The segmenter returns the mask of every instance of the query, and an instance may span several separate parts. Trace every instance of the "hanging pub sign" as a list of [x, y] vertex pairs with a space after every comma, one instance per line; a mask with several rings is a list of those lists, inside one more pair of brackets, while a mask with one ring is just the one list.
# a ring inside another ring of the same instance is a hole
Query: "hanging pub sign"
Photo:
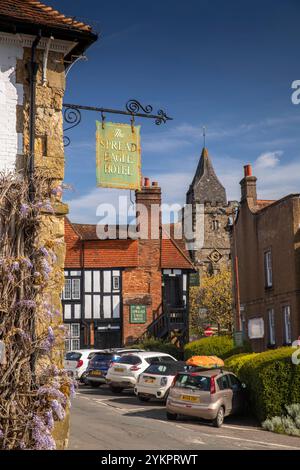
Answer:
[[103, 122], [96, 121], [97, 130], [96, 131], [96, 166], [97, 186], [112, 188], [127, 189], [140, 189], [141, 185], [141, 159], [140, 136], [140, 126], [136, 126], [128, 124], [121, 124], [101, 121]]

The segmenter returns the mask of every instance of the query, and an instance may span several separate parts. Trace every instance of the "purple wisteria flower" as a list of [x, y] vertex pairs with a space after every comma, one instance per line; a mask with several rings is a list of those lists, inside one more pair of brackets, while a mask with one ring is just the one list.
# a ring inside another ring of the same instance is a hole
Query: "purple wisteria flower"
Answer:
[[52, 189], [51, 193], [56, 196], [59, 195], [61, 195], [63, 191], [62, 186], [61, 187], [60, 185]]
[[56, 415], [59, 420], [63, 420], [65, 417], [65, 411], [61, 404], [61, 403], [57, 402], [59, 401], [55, 399], [51, 401], [51, 406], [53, 411]]
[[35, 415], [33, 418], [32, 429], [32, 436], [35, 442], [34, 448], [37, 450], [55, 450], [56, 446], [55, 442], [48, 428], [43, 421], [39, 416]]
[[23, 257], [25, 258], [22, 258], [21, 262], [30, 269], [34, 266], [33, 265], [29, 258]]
[[40, 251], [45, 257], [49, 257], [49, 253], [48, 251], [45, 247], [41, 247], [40, 250]]
[[49, 200], [48, 200], [44, 202], [43, 207], [46, 211], [51, 212], [52, 212], [53, 214], [54, 210]]
[[45, 418], [46, 426], [51, 430], [53, 429], [54, 425], [53, 411], [50, 408], [45, 414]]
[[66, 398], [64, 394], [57, 388], [56, 388], [53, 386], [43, 386], [39, 388], [37, 392], [39, 396], [42, 396], [51, 397], [58, 400], [65, 406], [66, 402]]
[[19, 448], [23, 450], [27, 449], [26, 448], [25, 442], [22, 440], [19, 442]]
[[50, 274], [52, 270], [52, 268], [49, 264], [45, 258], [41, 260], [41, 265], [43, 274], [46, 279], [48, 279]]
[[28, 205], [23, 203], [22, 205], [21, 203], [20, 211], [21, 217], [26, 217], [28, 215], [30, 208]]
[[0, 439], [2, 439], [3, 438], [4, 434], [1, 428], [0, 431]]
[[19, 262], [15, 261], [14, 261], [11, 266], [12, 271], [18, 271], [20, 268]]

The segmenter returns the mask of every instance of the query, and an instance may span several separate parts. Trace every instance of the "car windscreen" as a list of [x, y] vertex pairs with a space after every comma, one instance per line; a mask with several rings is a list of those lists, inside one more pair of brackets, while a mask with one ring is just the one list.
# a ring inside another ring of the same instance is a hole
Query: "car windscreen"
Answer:
[[[144, 374], [151, 374], [160, 375], [171, 376], [175, 376], [178, 371], [179, 371], [179, 367], [176, 365], [172, 363], [152, 363], [144, 372]], [[183, 366], [182, 365], [181, 370], [183, 370]]]
[[193, 389], [203, 391], [210, 391], [210, 377], [206, 376], [197, 375], [183, 374], [179, 374], [176, 381], [175, 386], [181, 388]]
[[111, 353], [95, 353], [92, 358], [90, 362], [107, 362], [111, 360], [112, 360], [113, 356]]
[[142, 362], [140, 358], [138, 356], [130, 355], [124, 355], [118, 360], [118, 364], [127, 364], [134, 365], [139, 364]]
[[69, 352], [67, 353], [66, 354], [65, 359], [68, 360], [73, 361], [77, 361], [81, 358], [82, 354], [77, 352]]

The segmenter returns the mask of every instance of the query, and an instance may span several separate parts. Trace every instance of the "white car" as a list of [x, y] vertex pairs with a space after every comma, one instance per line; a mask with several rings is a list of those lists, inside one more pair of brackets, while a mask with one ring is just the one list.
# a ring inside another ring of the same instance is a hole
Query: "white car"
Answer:
[[169, 362], [153, 362], [144, 372], [139, 375], [134, 391], [140, 401], [148, 401], [153, 398], [166, 401], [171, 386], [177, 373], [186, 371], [187, 367], [184, 361]]
[[83, 374], [86, 372], [88, 365], [89, 361], [93, 356], [97, 352], [102, 352], [102, 350], [88, 349], [78, 350], [70, 351], [65, 354], [64, 367], [68, 372], [71, 375], [75, 378], [79, 380], [83, 378]]
[[110, 388], [114, 392], [119, 393], [126, 388], [134, 388], [137, 382], [139, 375], [147, 369], [152, 362], [166, 361], [177, 362], [175, 358], [168, 354], [157, 352], [140, 352], [138, 353], [133, 353], [124, 355], [115, 363], [109, 368], [106, 376], [106, 380]]

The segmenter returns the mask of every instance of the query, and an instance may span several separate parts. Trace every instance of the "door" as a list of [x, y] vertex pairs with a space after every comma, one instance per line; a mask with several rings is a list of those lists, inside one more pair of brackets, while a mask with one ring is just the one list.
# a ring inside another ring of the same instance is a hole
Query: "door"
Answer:
[[164, 279], [164, 297], [165, 301], [170, 307], [174, 307], [174, 308], [183, 306], [182, 293], [182, 281], [181, 276], [171, 276], [167, 275]]
[[121, 347], [121, 332], [120, 328], [116, 329], [111, 329], [105, 326], [103, 326], [105, 327], [99, 326], [95, 332], [95, 348], [98, 349], [105, 349], [116, 348]]
[[231, 413], [232, 409], [232, 405], [233, 393], [231, 388], [231, 384], [230, 384], [228, 375], [223, 374], [220, 378], [216, 379], [220, 390], [219, 394], [222, 396], [225, 407], [225, 415], [227, 415]]
[[241, 383], [233, 374], [228, 375], [232, 392], [232, 413], [237, 413], [242, 410], [243, 406], [243, 391]]

